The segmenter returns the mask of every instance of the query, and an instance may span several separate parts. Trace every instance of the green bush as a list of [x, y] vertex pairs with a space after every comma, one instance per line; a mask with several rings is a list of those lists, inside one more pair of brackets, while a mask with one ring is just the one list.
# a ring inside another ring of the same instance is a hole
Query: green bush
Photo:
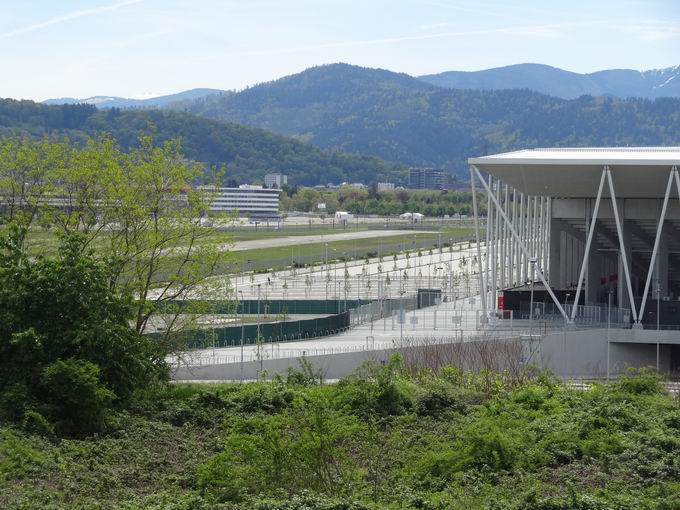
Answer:
[[30, 257], [22, 242], [27, 230], [9, 226], [0, 233], [0, 404], [0, 419], [19, 423], [29, 411], [37, 411], [44, 417], [58, 421], [57, 429], [60, 433], [85, 434], [103, 430], [107, 412], [130, 403], [135, 390], [166, 379], [168, 373], [159, 345], [149, 338], [138, 334], [130, 328], [131, 299], [115, 294], [111, 287], [111, 271], [109, 265], [96, 261], [86, 249], [86, 238], [76, 234], [65, 235], [60, 242], [59, 255], [55, 257]]
[[67, 434], [80, 433], [90, 433], [104, 430], [107, 413], [111, 404], [115, 398], [115, 394], [100, 383], [100, 370], [98, 366], [88, 361], [73, 359], [56, 361], [45, 368], [40, 381], [47, 395], [47, 407], [55, 420], [59, 432]]
[[636, 369], [631, 368], [614, 383], [614, 387], [627, 394], [640, 395], [652, 395], [662, 393], [661, 377], [656, 372], [648, 368]]

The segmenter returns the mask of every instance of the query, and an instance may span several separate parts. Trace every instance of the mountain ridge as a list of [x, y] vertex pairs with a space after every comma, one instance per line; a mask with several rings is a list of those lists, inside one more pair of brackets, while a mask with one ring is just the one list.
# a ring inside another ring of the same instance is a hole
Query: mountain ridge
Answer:
[[88, 104], [103, 108], [135, 108], [164, 107], [176, 101], [193, 100], [210, 95], [228, 94], [231, 92], [219, 89], [202, 88], [195, 88], [172, 94], [157, 96], [144, 99], [139, 99], [102, 95], [85, 98], [77, 98], [71, 97], [53, 98], [42, 101], [42, 104], [51, 105], [74, 104]]
[[528, 89], [548, 95], [565, 99], [574, 99], [583, 95], [600, 96], [604, 95], [621, 98], [638, 97], [653, 99], [661, 97], [680, 97], [680, 65], [643, 71], [628, 69], [612, 69], [596, 71], [591, 73], [578, 73], [547, 65], [532, 63], [523, 63], [476, 71], [450, 71], [418, 76], [420, 80], [433, 85], [447, 88], [460, 89], [498, 90], [505, 89]]
[[250, 183], [254, 180], [262, 180], [266, 173], [279, 172], [287, 174], [291, 185], [310, 185], [352, 181], [374, 182], [378, 180], [405, 181], [406, 168], [368, 156], [348, 154], [325, 150], [296, 140], [259, 129], [197, 117], [187, 113], [156, 109], [98, 109], [92, 105], [67, 104], [63, 105], [47, 105], [24, 100], [0, 99], [0, 136], [24, 136], [34, 138], [50, 137], [61, 139], [67, 138], [76, 144], [86, 143], [88, 138], [108, 134], [125, 150], [136, 145], [140, 133], [153, 133], [156, 143], [177, 138], [181, 139], [183, 153], [190, 159], [203, 163], [206, 169], [214, 166], [225, 168], [223, 183]]
[[467, 170], [466, 157], [536, 146], [650, 145], [678, 144], [680, 140], [680, 99], [660, 98], [653, 100], [583, 96], [570, 100], [549, 96], [525, 89], [501, 90], [448, 89], [429, 84], [407, 75], [341, 63], [319, 66], [224, 97], [210, 96], [201, 100], [175, 103], [173, 107], [201, 116], [265, 129], [311, 142], [322, 148], [372, 156], [410, 166], [436, 166], [465, 176]]

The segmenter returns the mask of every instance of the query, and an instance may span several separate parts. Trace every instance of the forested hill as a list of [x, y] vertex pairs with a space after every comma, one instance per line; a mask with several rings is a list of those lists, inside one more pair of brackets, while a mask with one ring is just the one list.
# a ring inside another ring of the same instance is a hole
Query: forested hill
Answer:
[[398, 165], [387, 163], [376, 158], [325, 151], [302, 142], [262, 130], [202, 118], [187, 113], [155, 110], [122, 110], [115, 108], [100, 111], [90, 105], [45, 105], [27, 101], [6, 100], [0, 100], [0, 134], [5, 135], [12, 133], [37, 137], [47, 135], [59, 137], [67, 136], [75, 142], [80, 142], [99, 133], [109, 133], [125, 149], [136, 145], [138, 134], [154, 129], [158, 141], [180, 137], [185, 155], [189, 158], [211, 165], [226, 166], [225, 182], [233, 181], [245, 183], [262, 178], [267, 172], [282, 172], [288, 174], [291, 184], [311, 185], [331, 182], [356, 181], [369, 183], [384, 180], [403, 182], [407, 169]]
[[511, 89], [528, 89], [552, 96], [571, 99], [586, 95], [600, 96], [604, 95], [621, 98], [632, 97], [654, 98], [663, 97], [680, 97], [680, 66], [642, 71], [627, 69], [612, 69], [583, 74], [568, 71], [547, 65], [527, 63], [471, 72], [451, 71], [431, 75], [419, 76], [420, 80], [438, 86], [459, 89], [483, 89], [488, 90]]
[[440, 88], [407, 75], [341, 64], [334, 64], [309, 69], [301, 73], [256, 86], [226, 97], [211, 97], [174, 105], [179, 109], [214, 119], [259, 127], [302, 138], [324, 148], [371, 155], [408, 165], [432, 165], [460, 171], [466, 170], [466, 157], [493, 152], [540, 146], [680, 145], [680, 99], [616, 99], [586, 96], [571, 100], [560, 99], [525, 90], [459, 90]]

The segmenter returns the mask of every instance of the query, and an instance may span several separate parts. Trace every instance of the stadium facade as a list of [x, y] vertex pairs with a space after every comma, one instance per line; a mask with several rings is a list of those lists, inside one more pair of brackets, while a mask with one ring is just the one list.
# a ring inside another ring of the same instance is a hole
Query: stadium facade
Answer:
[[[560, 320], [573, 329], [574, 343], [582, 346], [588, 336], [575, 331], [587, 325], [592, 329], [617, 326], [615, 338], [635, 345], [636, 355], [629, 348], [621, 362], [632, 364], [648, 357], [641, 345], [652, 346], [652, 359], [660, 369], [672, 370], [680, 366], [680, 299], [680, 147], [651, 147], [647, 148], [570, 148], [525, 150], [468, 159], [473, 189], [487, 192], [486, 204], [474, 203], [477, 237], [486, 248], [484, 256], [479, 242], [478, 258], [482, 261], [480, 275], [483, 315], [491, 320], [502, 320], [510, 315], [520, 319]], [[478, 218], [487, 216], [487, 228], [482, 232]], [[607, 367], [610, 354], [607, 340]], [[592, 334], [589, 341], [598, 342]]]

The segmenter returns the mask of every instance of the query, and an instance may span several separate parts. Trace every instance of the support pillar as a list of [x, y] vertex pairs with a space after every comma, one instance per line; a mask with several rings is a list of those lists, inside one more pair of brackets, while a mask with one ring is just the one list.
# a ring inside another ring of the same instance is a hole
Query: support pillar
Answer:
[[[619, 249], [618, 260], [617, 283], [618, 307], [621, 308], [630, 308], [631, 303], [629, 296], [625, 274], [626, 274], [626, 269], [624, 265], [624, 258]], [[628, 263], [627, 271], [631, 274], [632, 248], [632, 234], [627, 221], [622, 221], [622, 235], [625, 252], [625, 259]], [[619, 203], [620, 210], [622, 210], [622, 204]]]

